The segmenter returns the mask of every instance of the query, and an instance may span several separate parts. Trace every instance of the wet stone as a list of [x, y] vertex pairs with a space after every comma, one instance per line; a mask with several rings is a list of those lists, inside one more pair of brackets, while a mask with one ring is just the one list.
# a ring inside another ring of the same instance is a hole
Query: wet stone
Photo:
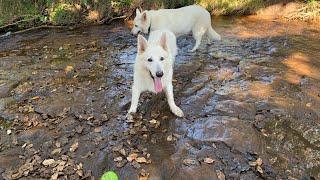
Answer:
[[264, 144], [259, 135], [250, 123], [244, 121], [237, 118], [225, 116], [213, 116], [215, 117], [201, 118], [196, 120], [194, 124], [190, 125], [190, 129], [188, 131], [188, 137], [198, 141], [209, 142], [213, 142], [220, 141], [224, 142], [231, 147], [240, 151], [244, 153], [249, 152], [262, 154], [264, 148]]
[[222, 113], [222, 115], [230, 116], [232, 117], [236, 117], [240, 119], [251, 120], [253, 120], [255, 117], [256, 112], [254, 106], [250, 104], [233, 100], [224, 100], [226, 101], [221, 101], [217, 102], [216, 107], [215, 105], [216, 110]]

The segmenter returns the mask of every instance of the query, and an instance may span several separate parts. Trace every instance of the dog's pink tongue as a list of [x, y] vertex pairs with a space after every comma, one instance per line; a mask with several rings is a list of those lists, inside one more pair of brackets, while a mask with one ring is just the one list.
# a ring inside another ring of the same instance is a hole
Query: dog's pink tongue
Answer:
[[163, 87], [162, 88], [161, 78], [155, 77], [154, 80], [154, 87], [156, 92], [158, 93], [162, 91]]

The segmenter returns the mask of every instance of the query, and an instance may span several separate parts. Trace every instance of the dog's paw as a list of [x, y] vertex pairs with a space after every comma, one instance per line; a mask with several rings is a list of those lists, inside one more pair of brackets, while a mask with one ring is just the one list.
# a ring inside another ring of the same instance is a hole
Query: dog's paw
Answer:
[[183, 117], [184, 115], [183, 111], [177, 106], [172, 109], [172, 113], [179, 117]]

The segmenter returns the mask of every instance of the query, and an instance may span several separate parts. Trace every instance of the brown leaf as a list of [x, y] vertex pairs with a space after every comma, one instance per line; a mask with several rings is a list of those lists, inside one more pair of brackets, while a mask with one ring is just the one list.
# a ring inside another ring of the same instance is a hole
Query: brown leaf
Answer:
[[140, 172], [140, 176], [144, 177], [148, 177], [149, 176], [149, 172], [148, 174], [143, 168]]
[[226, 178], [225, 179], [225, 174], [219, 170], [216, 170], [216, 174], [217, 174], [219, 180], [225, 180]]
[[263, 162], [261, 158], [258, 158], [256, 161], [257, 165], [260, 166], [261, 166]]
[[51, 180], [57, 180], [59, 175], [59, 173], [57, 172], [55, 173], [51, 176]]
[[54, 162], [55, 164], [55, 160], [53, 159], [47, 159], [42, 162], [42, 163], [44, 166], [48, 166], [53, 164]]
[[208, 164], [211, 164], [215, 161], [211, 158], [207, 158], [209, 157], [205, 158], [204, 157], [204, 162]]
[[148, 176], [139, 176], [139, 180], [148, 180]]
[[122, 161], [124, 159], [120, 156], [118, 157], [117, 157], [113, 160], [116, 162]]
[[137, 160], [136, 161], [139, 163], [147, 163], [147, 160], [143, 157], [139, 157], [135, 159]]
[[136, 153], [133, 153], [129, 154], [129, 156], [127, 158], [128, 161], [131, 162], [137, 158], [138, 156]]
[[251, 166], [257, 166], [257, 163], [254, 161], [250, 161], [249, 164]]
[[261, 166], [257, 166], [257, 171], [261, 174], [263, 174], [263, 168], [262, 170]]
[[56, 148], [58, 149], [54, 149], [51, 153], [52, 155], [59, 154], [60, 154], [62, 149], [60, 148]]
[[158, 123], [157, 122], [157, 120], [155, 119], [153, 119], [149, 121], [149, 123], [154, 124]]
[[37, 100], [41, 98], [39, 96], [35, 96], [30, 99], [32, 100]]
[[69, 65], [68, 66], [67, 65], [65, 69], [64, 69], [66, 74], [74, 70], [74, 67]]
[[126, 156], [126, 154], [125, 149], [122, 149], [119, 151], [121, 155]]
[[103, 132], [102, 131], [102, 126], [94, 128], [94, 132], [97, 133]]
[[65, 167], [66, 162], [65, 161], [61, 161], [56, 168], [57, 171], [59, 172], [63, 171], [63, 170]]
[[75, 143], [71, 145], [70, 150], [71, 152], [75, 152], [78, 148], [79, 145], [78, 142], [75, 142]]
[[184, 159], [183, 162], [184, 165], [189, 166], [197, 164], [197, 160], [195, 159]]

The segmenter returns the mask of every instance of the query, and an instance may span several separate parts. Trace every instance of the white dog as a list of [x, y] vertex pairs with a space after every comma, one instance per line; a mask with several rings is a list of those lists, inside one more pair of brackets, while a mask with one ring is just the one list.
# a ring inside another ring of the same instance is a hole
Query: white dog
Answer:
[[132, 97], [131, 106], [128, 112], [127, 118], [132, 118], [131, 113], [135, 113], [137, 109], [139, 98], [141, 93], [145, 91], [150, 91], [155, 93], [159, 93], [165, 91], [168, 103], [171, 110], [175, 115], [179, 117], [183, 117], [183, 111], [176, 105], [174, 101], [172, 80], [173, 72], [173, 68], [175, 57], [177, 54], [176, 38], [174, 34], [168, 31], [158, 30], [150, 33], [148, 42], [142, 35], [138, 35], [138, 39], [137, 54], [134, 67], [134, 80], [132, 88]]
[[192, 5], [176, 9], [165, 9], [145, 11], [141, 12], [136, 8], [136, 16], [134, 20], [134, 26], [132, 30], [132, 34], [138, 34], [139, 32], [148, 33], [155, 30], [161, 30], [166, 29], [173, 32], [177, 36], [183, 35], [192, 32], [193, 36], [196, 41], [195, 45], [191, 51], [194, 52], [199, 46], [201, 42], [203, 35], [207, 35], [208, 41], [209, 42], [216, 40], [220, 41], [221, 39], [220, 35], [214, 31], [211, 25], [211, 18], [210, 13], [200, 6], [196, 5]]

